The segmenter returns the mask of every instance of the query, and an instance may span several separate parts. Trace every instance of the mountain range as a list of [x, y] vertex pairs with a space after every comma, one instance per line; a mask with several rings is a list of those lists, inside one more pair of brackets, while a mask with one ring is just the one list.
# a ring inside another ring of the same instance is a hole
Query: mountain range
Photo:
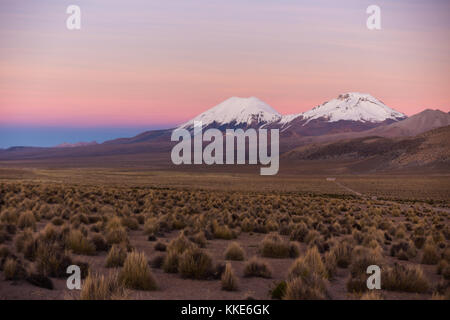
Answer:
[[[195, 121], [201, 121], [204, 129], [215, 128], [222, 130], [233, 128], [257, 128], [280, 129], [280, 151], [282, 161], [323, 161], [352, 159], [367, 171], [374, 171], [404, 167], [421, 166], [449, 168], [448, 144], [446, 138], [450, 138], [450, 114], [437, 110], [428, 109], [410, 117], [389, 107], [379, 100], [368, 94], [352, 92], [340, 95], [336, 98], [315, 107], [308, 111], [296, 114], [282, 115], [269, 105], [255, 97], [246, 98], [232, 97], [177, 127], [192, 130]], [[157, 159], [162, 164], [170, 161], [170, 150], [174, 143], [169, 140], [173, 129], [146, 131], [134, 137], [114, 139], [100, 144], [94, 143], [64, 144], [51, 148], [15, 147], [0, 151], [0, 161], [21, 160], [51, 161], [57, 159], [78, 159], [74, 162], [86, 161], [90, 162], [106, 157], [110, 161], [133, 166], [133, 160], [144, 159], [151, 162]]]

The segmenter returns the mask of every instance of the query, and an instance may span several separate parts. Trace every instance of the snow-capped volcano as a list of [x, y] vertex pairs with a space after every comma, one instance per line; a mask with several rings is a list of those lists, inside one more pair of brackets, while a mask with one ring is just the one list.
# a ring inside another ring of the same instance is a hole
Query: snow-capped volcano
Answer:
[[177, 128], [192, 129], [195, 121], [201, 121], [204, 128], [213, 127], [221, 129], [250, 127], [257, 128], [265, 127], [270, 128], [279, 128], [283, 132], [289, 130], [301, 135], [319, 135], [331, 133], [368, 130], [383, 124], [387, 124], [405, 119], [405, 115], [390, 108], [379, 100], [368, 94], [356, 93], [348, 93], [340, 95], [336, 98], [305, 112], [291, 115], [282, 115], [270, 106], [256, 97], [244, 98], [232, 97], [183, 124]]
[[406, 118], [406, 115], [390, 108], [379, 100], [368, 94], [356, 93], [339, 94], [338, 98], [334, 99], [301, 114], [308, 122], [314, 119], [324, 118], [329, 122], [336, 122], [341, 120], [378, 123], [388, 120], [392, 120], [397, 121]]
[[201, 121], [203, 126], [206, 127], [213, 125], [218, 127], [225, 126], [245, 127], [254, 126], [258, 126], [280, 120], [282, 116], [269, 105], [255, 97], [245, 98], [233, 97], [202, 113], [179, 127], [180, 128], [192, 129], [195, 121]]

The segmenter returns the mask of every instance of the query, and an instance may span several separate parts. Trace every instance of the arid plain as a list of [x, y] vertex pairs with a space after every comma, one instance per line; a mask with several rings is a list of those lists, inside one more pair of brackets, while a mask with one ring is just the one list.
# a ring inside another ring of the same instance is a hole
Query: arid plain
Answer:
[[[7, 162], [0, 169], [0, 261], [1, 274], [0, 297], [6, 299], [352, 299], [448, 299], [450, 270], [449, 223], [450, 178], [443, 172], [415, 174], [407, 172], [372, 175], [315, 175], [330, 167], [329, 163], [310, 164], [298, 172], [298, 166], [284, 166], [279, 175], [272, 177], [260, 176], [245, 166], [232, 172], [205, 166], [172, 170], [115, 167], [51, 168], [34, 163], [34, 169], [21, 163]], [[68, 290], [66, 268], [73, 264], [81, 266], [84, 279], [82, 290]], [[374, 264], [381, 267], [381, 290], [368, 290], [366, 268]]]

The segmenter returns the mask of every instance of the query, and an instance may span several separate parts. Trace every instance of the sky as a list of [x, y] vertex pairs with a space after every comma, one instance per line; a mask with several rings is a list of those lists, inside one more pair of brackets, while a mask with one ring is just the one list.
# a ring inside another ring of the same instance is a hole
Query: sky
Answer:
[[[53, 145], [63, 142], [102, 141], [157, 128], [167, 128], [186, 121], [232, 96], [256, 96], [284, 115], [308, 110], [343, 93], [356, 91], [371, 94], [396, 110], [411, 115], [428, 108], [450, 111], [449, 73], [450, 69], [450, 1], [442, 0], [229, 0], [225, 1], [209, 0], [107, 0], [1, 0], [0, 5], [0, 148], [16, 145]], [[73, 3], [81, 8], [81, 30], [67, 30], [66, 25], [66, 8]], [[373, 3], [381, 7], [381, 30], [368, 30], [366, 8]]]

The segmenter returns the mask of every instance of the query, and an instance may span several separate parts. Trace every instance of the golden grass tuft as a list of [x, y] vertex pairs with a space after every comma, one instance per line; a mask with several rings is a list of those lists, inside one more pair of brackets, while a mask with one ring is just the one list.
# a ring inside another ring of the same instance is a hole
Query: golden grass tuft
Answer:
[[235, 242], [232, 242], [227, 248], [225, 252], [225, 259], [228, 260], [243, 261], [245, 258], [245, 252], [244, 250], [239, 243]]
[[134, 251], [128, 254], [123, 267], [119, 273], [119, 279], [122, 284], [126, 287], [131, 289], [140, 290], [144, 290], [148, 291], [157, 289], [157, 285], [149, 266], [144, 253]]
[[108, 253], [106, 260], [106, 267], [109, 268], [122, 267], [124, 263], [127, 256], [127, 252], [125, 248], [122, 245], [114, 244]]
[[122, 300], [126, 298], [126, 294], [124, 289], [119, 280], [117, 273], [111, 273], [107, 276], [96, 274], [89, 273], [88, 277], [83, 281], [79, 299], [82, 300]]
[[238, 282], [237, 278], [234, 273], [234, 272], [230, 263], [227, 263], [224, 271], [221, 277], [221, 284], [222, 290], [231, 291], [236, 291], [238, 288]]
[[272, 274], [272, 272], [270, 268], [267, 263], [264, 262], [256, 257], [253, 257], [249, 260], [248, 260], [244, 267], [244, 276], [247, 277], [254, 277], [271, 278]]
[[197, 248], [186, 250], [179, 258], [178, 266], [178, 270], [182, 277], [194, 279], [205, 279], [211, 276], [213, 268], [211, 256], [202, 250]]

